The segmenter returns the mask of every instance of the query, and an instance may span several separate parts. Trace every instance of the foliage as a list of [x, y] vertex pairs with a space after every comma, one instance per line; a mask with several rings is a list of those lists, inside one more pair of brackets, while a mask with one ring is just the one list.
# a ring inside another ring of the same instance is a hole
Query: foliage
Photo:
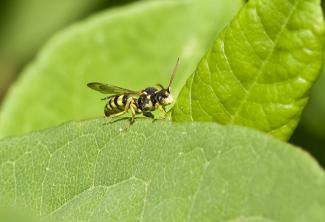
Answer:
[[307, 155], [303, 151], [255, 131], [234, 126], [222, 127], [212, 123], [197, 123], [179, 124], [164, 122], [137, 121], [132, 127], [125, 129], [129, 124], [125, 120], [110, 125], [104, 120], [91, 120], [93, 121], [74, 122], [44, 131], [2, 141], [0, 145], [1, 167], [0, 198], [10, 203], [16, 201], [29, 207], [45, 221], [203, 221], [308, 221], [324, 221], [325, 215], [324, 207], [325, 195], [323, 188], [325, 184], [325, 176], [323, 170]]
[[[180, 1], [147, 1], [104, 12], [70, 28], [55, 36], [44, 48], [34, 63], [24, 71], [22, 77], [12, 89], [0, 112], [0, 133], [1, 137], [52, 127], [46, 130], [4, 139], [0, 143], [0, 220], [22, 216], [11, 212], [21, 212], [43, 221], [276, 221], [325, 221], [325, 173], [310, 156], [300, 149], [274, 138], [288, 139], [299, 121], [300, 115], [307, 101], [307, 95], [318, 75], [323, 58], [324, 24], [319, 0], [250, 0], [213, 43], [215, 36], [240, 7], [241, 1], [185, 0]], [[184, 82], [188, 79], [172, 112], [173, 122], [163, 121], [136, 120], [134, 126], [123, 120], [110, 123], [105, 119], [79, 120], [99, 115], [102, 109], [99, 99], [100, 95], [86, 88], [86, 83], [92, 81], [106, 82], [132, 89], [140, 89], [158, 82], [167, 83], [171, 69], [179, 55], [182, 61], [180, 71], [173, 86], [173, 96], [177, 95]], [[197, 61], [208, 47], [212, 47], [202, 58], [194, 72]], [[69, 122], [57, 127], [52, 126], [75, 119], [80, 122]], [[244, 126], [224, 126], [219, 124], [236, 124]], [[318, 133], [323, 133], [320, 126]]]
[[292, 1], [256, 1], [252, 0], [246, 5], [215, 42], [213, 47], [203, 58], [194, 73], [187, 82], [181, 93], [173, 116], [176, 121], [214, 121], [224, 124], [237, 124], [259, 129], [284, 140], [288, 139], [297, 125], [302, 111], [307, 102], [307, 93], [315, 80], [318, 76], [323, 62], [324, 32], [324, 22], [322, 18], [322, 12], [318, 1], [310, 0], [302, 1], [298, 0]]

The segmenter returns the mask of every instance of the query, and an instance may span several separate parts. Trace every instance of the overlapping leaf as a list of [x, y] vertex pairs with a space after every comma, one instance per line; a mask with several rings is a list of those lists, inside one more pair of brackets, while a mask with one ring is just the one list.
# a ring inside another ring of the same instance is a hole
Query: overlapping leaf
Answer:
[[307, 93], [318, 75], [323, 61], [324, 29], [324, 23], [319, 0], [250, 0], [215, 42], [213, 46], [202, 59], [195, 72], [188, 80], [179, 97], [177, 105], [173, 113], [173, 120], [178, 121], [214, 121], [224, 124], [238, 124], [259, 129], [281, 139], [285, 140], [289, 138], [298, 123], [302, 111], [307, 101]]

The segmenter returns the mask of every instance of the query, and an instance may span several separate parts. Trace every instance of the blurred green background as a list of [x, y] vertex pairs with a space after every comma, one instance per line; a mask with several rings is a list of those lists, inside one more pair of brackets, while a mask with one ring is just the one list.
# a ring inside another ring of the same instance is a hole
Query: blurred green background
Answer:
[[36, 54], [41, 47], [55, 32], [64, 28], [75, 22], [82, 20], [90, 15], [99, 11], [129, 3], [136, 0], [59, 0], [55, 1], [43, 0], [2, 0], [0, 3], [0, 102], [5, 95], [8, 88], [17, 77], [25, 65], [34, 58]]
[[[54, 33], [97, 12], [101, 11], [114, 7], [118, 7], [135, 1], [129, 0], [60, 0], [55, 1], [43, 0], [2, 0], [0, 3], [0, 106], [9, 88], [15, 81], [26, 64], [33, 60], [41, 47]], [[323, 71], [318, 81], [312, 90], [308, 107], [306, 108], [301, 122], [291, 139], [289, 142], [307, 149], [325, 167], [325, 71]], [[325, 5], [324, 1], [322, 1], [323, 10]]]

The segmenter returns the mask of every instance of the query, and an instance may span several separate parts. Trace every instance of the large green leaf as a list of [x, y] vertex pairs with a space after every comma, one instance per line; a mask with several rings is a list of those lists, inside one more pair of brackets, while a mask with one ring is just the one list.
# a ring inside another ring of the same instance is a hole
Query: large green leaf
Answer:
[[0, 199], [9, 205], [17, 203], [21, 206], [25, 206], [45, 220], [66, 221], [198, 221], [279, 221], [287, 222], [308, 221], [325, 221], [325, 176], [323, 170], [303, 151], [253, 130], [234, 126], [222, 127], [212, 123], [188, 123], [184, 124], [165, 122], [138, 121], [126, 131], [129, 122], [123, 121], [113, 124], [105, 124], [105, 120], [91, 120], [93, 121], [75, 122], [41, 132], [4, 140], [0, 144]]
[[281, 139], [288, 139], [292, 133], [298, 122], [302, 111], [307, 101], [306, 95], [319, 73], [323, 59], [324, 31], [324, 23], [319, 0], [250, 0], [227, 28], [223, 32], [200, 62], [195, 72], [188, 80], [180, 95], [179, 100], [173, 114], [173, 120], [178, 121], [188, 121], [192, 120], [205, 121], [214, 121], [224, 124], [238, 124], [259, 129]]
[[241, 5], [241, 1], [205, 0], [186, 0], [182, 1], [145, 1], [105, 12], [70, 28], [54, 37], [39, 55], [35, 62], [22, 73], [22, 77], [12, 89], [4, 103], [0, 115], [0, 137], [26, 132], [51, 126], [73, 119], [80, 119], [102, 115], [104, 104], [100, 103], [101, 95], [91, 91], [86, 87], [86, 83], [92, 81], [99, 81], [136, 89], [140, 89], [158, 83], [166, 84], [178, 56], [180, 56], [182, 63], [173, 89], [176, 94], [195, 67], [197, 62], [216, 35], [230, 19]]

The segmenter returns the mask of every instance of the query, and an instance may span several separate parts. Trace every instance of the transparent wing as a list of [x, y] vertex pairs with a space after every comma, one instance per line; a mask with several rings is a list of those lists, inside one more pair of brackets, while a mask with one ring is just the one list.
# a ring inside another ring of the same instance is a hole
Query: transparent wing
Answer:
[[92, 83], [88, 83], [87, 86], [94, 90], [98, 91], [104, 94], [133, 94], [138, 95], [140, 92], [135, 91], [127, 89], [126, 89], [119, 87], [107, 84], [100, 83], [96, 82], [90, 82]]

